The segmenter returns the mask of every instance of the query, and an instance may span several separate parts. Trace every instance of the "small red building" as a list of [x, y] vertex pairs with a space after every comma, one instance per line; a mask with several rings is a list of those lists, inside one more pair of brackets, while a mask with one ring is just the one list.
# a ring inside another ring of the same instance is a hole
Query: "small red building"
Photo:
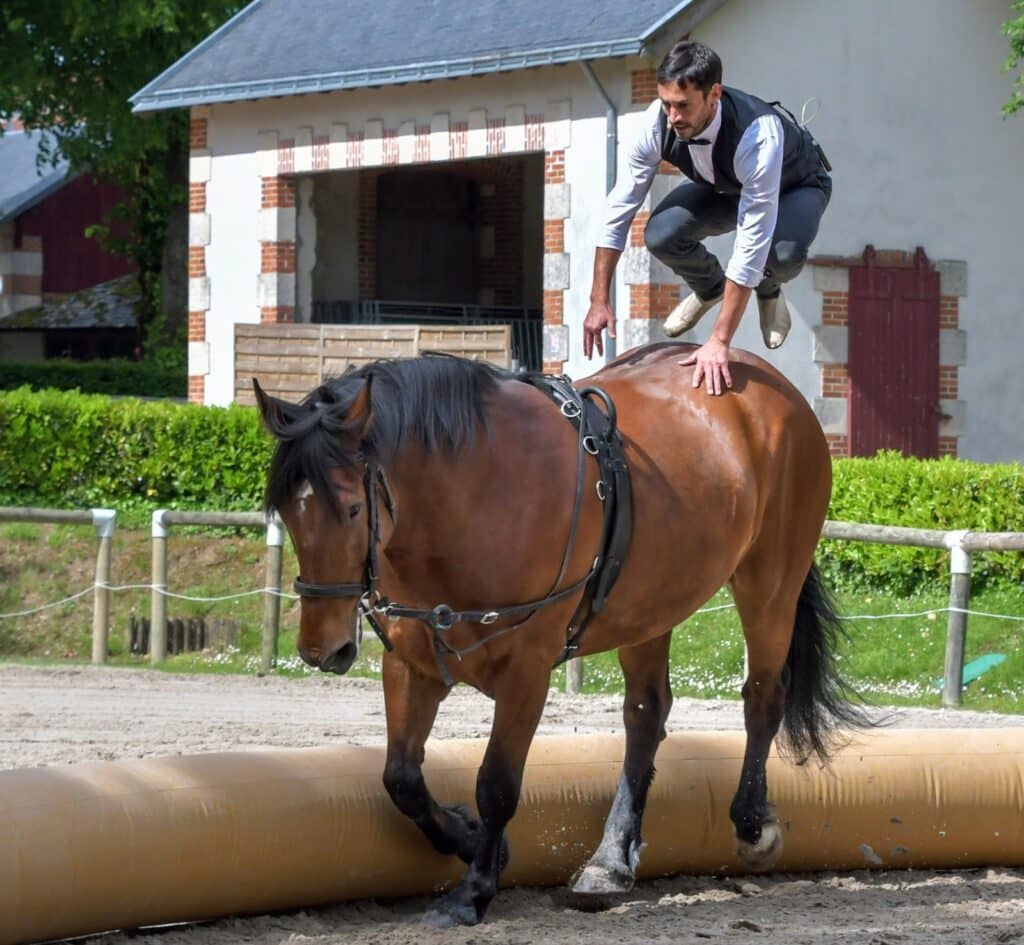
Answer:
[[[86, 236], [86, 227], [102, 222], [107, 213], [124, 198], [120, 190], [87, 174], [72, 174], [64, 161], [54, 166], [38, 161], [42, 135], [11, 124], [0, 137], [0, 361], [23, 361], [62, 356], [84, 359], [102, 354], [130, 354], [134, 341], [134, 322], [116, 327], [93, 325], [88, 317], [74, 319], [74, 329], [60, 330], [47, 310], [54, 303], [67, 303], [70, 296], [134, 272], [130, 261], [104, 251], [96, 240]], [[97, 344], [96, 331], [107, 337], [103, 344]], [[17, 326], [11, 317], [18, 313]]]

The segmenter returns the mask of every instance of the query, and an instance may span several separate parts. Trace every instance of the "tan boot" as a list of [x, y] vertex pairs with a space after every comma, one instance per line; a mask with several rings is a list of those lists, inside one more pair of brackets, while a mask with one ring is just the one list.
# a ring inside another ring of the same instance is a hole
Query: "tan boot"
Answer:
[[724, 293], [720, 293], [715, 297], [706, 301], [702, 300], [696, 293], [691, 293], [671, 311], [663, 326], [665, 334], [671, 337], [678, 336], [691, 328], [709, 311], [722, 300]]
[[771, 298], [757, 298], [762, 335], [766, 346], [770, 349], [775, 349], [781, 346], [790, 331], [791, 321], [789, 310], [784, 295], [781, 291], [778, 296]]

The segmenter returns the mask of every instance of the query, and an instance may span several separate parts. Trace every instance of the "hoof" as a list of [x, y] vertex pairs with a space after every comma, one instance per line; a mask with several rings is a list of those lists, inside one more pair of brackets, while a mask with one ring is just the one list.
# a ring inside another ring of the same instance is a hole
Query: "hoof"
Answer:
[[597, 897], [621, 895], [629, 892], [633, 889], [635, 882], [633, 874], [624, 870], [612, 869], [597, 864], [589, 863], [576, 877], [571, 888], [574, 895], [589, 897]]
[[456, 902], [449, 896], [440, 900], [429, 908], [425, 914], [423, 921], [434, 928], [443, 929], [448, 929], [460, 926], [472, 926], [478, 924], [480, 919], [475, 909], [471, 906]]
[[783, 836], [781, 826], [774, 812], [770, 812], [769, 817], [761, 824], [761, 835], [757, 842], [752, 844], [737, 839], [737, 852], [740, 858], [747, 867], [755, 871], [766, 871], [770, 869], [779, 861], [783, 848]]

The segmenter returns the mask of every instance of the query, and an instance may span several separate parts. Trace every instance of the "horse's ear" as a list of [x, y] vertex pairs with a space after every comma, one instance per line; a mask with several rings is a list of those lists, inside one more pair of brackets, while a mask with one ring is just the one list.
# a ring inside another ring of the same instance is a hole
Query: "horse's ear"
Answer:
[[373, 423], [373, 415], [371, 391], [372, 378], [368, 376], [355, 397], [346, 416], [346, 426], [361, 439], [367, 435]]
[[263, 390], [257, 379], [253, 377], [253, 387], [257, 404], [259, 408], [263, 422], [267, 430], [274, 436], [279, 436], [280, 432], [289, 420], [287, 409], [291, 405], [268, 394]]

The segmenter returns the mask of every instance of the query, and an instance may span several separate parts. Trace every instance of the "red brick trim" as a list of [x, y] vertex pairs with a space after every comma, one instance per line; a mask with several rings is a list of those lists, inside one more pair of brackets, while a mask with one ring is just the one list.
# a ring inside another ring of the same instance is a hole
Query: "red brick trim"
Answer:
[[562, 325], [564, 321], [564, 290], [543, 290], [542, 294], [543, 318], [544, 323], [548, 325]]
[[468, 152], [468, 122], [454, 122], [450, 124], [449, 133], [449, 160], [466, 159]]
[[823, 295], [822, 306], [822, 325], [848, 326], [848, 304], [849, 296], [847, 292], [825, 291]]
[[188, 311], [188, 341], [206, 341], [206, 317], [207, 313], [204, 311]]
[[486, 153], [489, 155], [503, 154], [506, 147], [506, 123], [504, 118], [486, 120]]
[[262, 178], [261, 189], [261, 208], [266, 209], [296, 207], [295, 183], [294, 179], [277, 176]]
[[544, 117], [541, 113], [533, 115], [527, 115], [525, 121], [525, 135], [524, 146], [527, 151], [544, 151], [545, 128]]
[[5, 286], [9, 286], [9, 294], [15, 295], [38, 296], [42, 295], [42, 275], [16, 274], [12, 274], [4, 279]]
[[545, 155], [545, 183], [561, 183], [565, 182], [565, 153], [563, 149], [556, 151], [548, 151]]
[[261, 273], [296, 273], [296, 243], [292, 241], [282, 241], [280, 242], [261, 242]]
[[431, 158], [430, 151], [430, 126], [416, 126], [414, 134], [413, 163], [424, 163], [429, 162]]
[[260, 320], [262, 324], [272, 324], [279, 323], [294, 322], [295, 318], [295, 310], [293, 306], [260, 307]]
[[542, 364], [542, 371], [544, 374], [555, 375], [560, 375], [564, 373], [564, 361], [544, 361]]
[[205, 403], [205, 375], [190, 375], [188, 378], [188, 402], [201, 405]]
[[201, 246], [188, 246], [188, 275], [190, 278], [195, 277], [201, 277], [206, 275], [205, 254], [205, 247]]
[[830, 452], [833, 457], [845, 457], [849, 455], [848, 437], [844, 434], [826, 434], [826, 438]]
[[190, 129], [189, 144], [190, 150], [202, 150], [208, 148], [208, 123], [206, 118], [192, 118], [190, 121]]
[[189, 183], [189, 213], [202, 213], [206, 211], [206, 183]]
[[312, 165], [314, 170], [325, 170], [329, 169], [330, 146], [330, 135], [318, 135], [313, 137]]
[[950, 456], [954, 457], [958, 456], [958, 438], [954, 436], [940, 436], [938, 440], [938, 454], [940, 457], [945, 456]]
[[822, 369], [822, 396], [827, 397], [847, 397], [849, 393], [849, 378], [846, 364], [823, 364]]
[[658, 96], [656, 70], [652, 69], [631, 71], [631, 104], [648, 104]]

